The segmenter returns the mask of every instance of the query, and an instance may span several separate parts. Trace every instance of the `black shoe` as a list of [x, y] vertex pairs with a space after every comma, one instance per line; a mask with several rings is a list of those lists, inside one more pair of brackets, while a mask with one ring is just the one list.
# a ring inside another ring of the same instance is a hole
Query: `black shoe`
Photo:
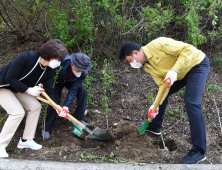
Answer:
[[146, 132], [150, 132], [156, 135], [161, 135], [161, 133], [160, 128], [156, 127], [158, 128], [154, 128], [149, 126], [146, 128]]
[[201, 153], [200, 151], [190, 150], [189, 153], [180, 161], [184, 164], [191, 164], [200, 163], [198, 162], [202, 161], [206, 160], [206, 154]]

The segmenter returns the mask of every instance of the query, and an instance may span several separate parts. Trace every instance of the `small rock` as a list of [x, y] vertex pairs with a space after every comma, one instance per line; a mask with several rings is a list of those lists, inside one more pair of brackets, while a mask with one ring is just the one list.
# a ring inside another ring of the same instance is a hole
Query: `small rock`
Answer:
[[120, 141], [118, 139], [117, 141], [116, 139], [115, 144], [119, 146], [120, 145]]
[[100, 111], [96, 109], [95, 111], [94, 109], [94, 113], [102, 113]]
[[117, 123], [112, 124], [115, 126], [116, 126], [119, 124]]
[[88, 110], [85, 110], [84, 116], [86, 116], [88, 112]]
[[128, 115], [127, 117], [123, 117], [122, 119], [127, 120], [131, 120]]

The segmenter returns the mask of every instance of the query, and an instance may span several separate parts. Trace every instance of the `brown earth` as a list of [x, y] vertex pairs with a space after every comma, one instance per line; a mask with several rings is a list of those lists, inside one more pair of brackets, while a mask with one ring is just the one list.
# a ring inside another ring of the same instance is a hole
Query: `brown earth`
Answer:
[[[36, 133], [35, 141], [43, 145], [43, 149], [36, 151], [29, 149], [23, 149], [21, 150], [16, 147], [19, 139], [22, 135], [25, 124], [25, 118], [24, 118], [7, 149], [11, 159], [23, 159], [77, 162], [119, 162], [154, 163], [171, 164], [180, 163], [181, 159], [186, 155], [192, 147], [188, 119], [183, 100], [183, 90], [175, 94], [170, 97], [162, 128], [162, 138], [148, 133], [139, 136], [137, 132], [142, 123], [146, 121], [148, 108], [152, 102], [152, 98], [156, 96], [158, 88], [150, 76], [142, 69], [131, 69], [129, 64], [117, 61], [109, 61], [110, 65], [110, 70], [115, 77], [115, 81], [111, 87], [108, 94], [110, 98], [109, 103], [109, 107], [112, 111], [109, 116], [108, 130], [113, 136], [113, 140], [109, 142], [104, 142], [88, 139], [81, 139], [72, 133], [74, 127], [68, 120], [58, 117], [54, 125], [51, 130], [51, 138], [43, 140], [41, 136], [41, 126], [43, 123], [43, 115], [46, 107], [43, 103], [43, 110], [38, 125]], [[220, 126], [217, 111], [211, 94], [205, 88], [202, 101], [206, 126], [207, 142], [207, 160], [202, 164], [218, 164], [222, 163], [221, 157], [222, 143], [222, 136], [220, 132]], [[103, 58], [98, 61], [97, 71], [93, 74], [97, 80], [92, 83], [91, 97], [93, 101], [98, 103], [98, 106], [87, 106], [88, 113], [85, 117], [85, 121], [91, 124], [91, 126], [106, 129], [106, 116], [100, 103], [102, 92], [102, 72]], [[13, 48], [0, 54], [1, 64], [6, 64], [23, 51], [28, 50], [36, 50], [40, 43], [27, 43]], [[207, 82], [206, 87], [211, 84], [222, 87], [221, 75], [216, 73], [211, 70]], [[217, 106], [220, 112], [222, 107], [221, 96], [221, 92], [217, 91], [215, 95]], [[0, 112], [0, 117], [4, 117], [6, 113], [1, 107]], [[71, 114], [75, 109], [75, 101], [71, 106]], [[67, 93], [67, 89], [64, 89], [63, 102]]]

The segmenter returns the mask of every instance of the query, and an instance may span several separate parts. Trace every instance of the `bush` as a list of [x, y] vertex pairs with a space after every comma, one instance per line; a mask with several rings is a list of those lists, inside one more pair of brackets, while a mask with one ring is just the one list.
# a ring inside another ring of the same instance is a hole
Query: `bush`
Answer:
[[211, 59], [210, 60], [211, 67], [213, 67], [213, 70], [218, 73], [221, 73], [222, 71], [222, 55], [217, 55], [213, 58]]

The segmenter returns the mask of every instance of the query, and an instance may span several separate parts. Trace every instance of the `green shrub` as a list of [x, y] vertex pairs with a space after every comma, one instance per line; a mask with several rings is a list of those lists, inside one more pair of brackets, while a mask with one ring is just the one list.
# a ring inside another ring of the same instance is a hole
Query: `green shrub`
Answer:
[[211, 59], [210, 60], [211, 67], [213, 67], [213, 70], [218, 73], [221, 73], [222, 71], [222, 55], [217, 55]]

